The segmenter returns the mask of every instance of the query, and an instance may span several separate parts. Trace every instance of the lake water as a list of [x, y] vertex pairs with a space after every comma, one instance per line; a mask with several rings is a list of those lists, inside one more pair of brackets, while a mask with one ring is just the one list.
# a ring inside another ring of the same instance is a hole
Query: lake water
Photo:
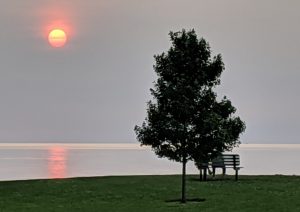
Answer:
[[[37, 144], [6, 144], [2, 143], [0, 146], [0, 180], [42, 179], [43, 178], [59, 178], [89, 176], [126, 175], [171, 174], [181, 174], [181, 164], [164, 159], [159, 158], [148, 148], [142, 148], [137, 144]], [[300, 144], [279, 144], [275, 145], [257, 144], [243, 144], [232, 152], [240, 154], [241, 160], [241, 164], [244, 168], [240, 172], [240, 174], [251, 175], [267, 175], [271, 174], [300, 175]], [[190, 161], [186, 170], [190, 174], [195, 174], [199, 172]], [[233, 172], [228, 169], [229, 174]]]

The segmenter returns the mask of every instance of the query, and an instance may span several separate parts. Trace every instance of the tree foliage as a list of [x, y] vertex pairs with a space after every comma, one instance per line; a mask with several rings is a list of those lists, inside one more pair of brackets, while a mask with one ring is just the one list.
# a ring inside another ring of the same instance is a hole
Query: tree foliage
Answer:
[[206, 161], [225, 151], [228, 151], [239, 144], [239, 136], [245, 129], [245, 124], [240, 118], [234, 115], [236, 109], [232, 105], [230, 100], [225, 97], [217, 101], [217, 96], [213, 89], [220, 84], [220, 76], [224, 69], [224, 65], [220, 54], [212, 58], [209, 44], [203, 38], [198, 39], [194, 30], [187, 31], [183, 30], [178, 32], [170, 32], [171, 46], [167, 52], [154, 56], [156, 62], [154, 69], [158, 77], [157, 81], [154, 83], [154, 87], [150, 90], [154, 100], [148, 102], [147, 117], [141, 126], [134, 126], [138, 141], [143, 145], [149, 145], [159, 157], [166, 157], [171, 160], [185, 163], [187, 160], [200, 161]]

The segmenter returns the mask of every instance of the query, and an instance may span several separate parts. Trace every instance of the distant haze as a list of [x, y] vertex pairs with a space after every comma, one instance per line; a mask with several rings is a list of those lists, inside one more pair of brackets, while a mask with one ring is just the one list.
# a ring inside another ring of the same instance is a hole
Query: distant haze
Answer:
[[[167, 50], [170, 45], [168, 32], [194, 28], [199, 36], [204, 38], [210, 43], [213, 54], [222, 53], [226, 69], [222, 76], [221, 86], [217, 89], [219, 96], [226, 95], [237, 109], [238, 115], [246, 122], [247, 128], [241, 139], [242, 143], [300, 143], [299, 135], [300, 129], [300, 99], [299, 95], [300, 85], [300, 30], [299, 26], [300, 14], [300, 0], [228, 0], [224, 1], [214, 0], [88, 0], [84, 1], [70, 0], [9, 0], [0, 3], [0, 141], [7, 142], [136, 142], [133, 129], [135, 124], [141, 124], [146, 115], [146, 102], [151, 98], [149, 90], [156, 77], [152, 68], [154, 62], [153, 55]], [[64, 28], [70, 37], [64, 49], [53, 49], [47, 42], [47, 31], [57, 24]]]

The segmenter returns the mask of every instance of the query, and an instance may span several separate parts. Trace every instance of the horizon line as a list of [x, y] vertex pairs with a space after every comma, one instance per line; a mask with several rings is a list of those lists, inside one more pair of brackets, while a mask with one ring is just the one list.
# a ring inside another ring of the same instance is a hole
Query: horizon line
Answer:
[[[0, 143], [0, 150], [3, 149], [41, 149], [56, 148], [79, 149], [101, 149], [106, 150], [104, 149], [110, 150], [108, 149], [116, 150], [120, 149], [121, 150], [140, 150], [151, 149], [151, 147], [149, 146], [143, 146], [142, 147], [140, 143], [60, 143], [54, 142], [56, 143], [52, 143], [48, 142], [50, 143]], [[247, 143], [249, 144], [241, 144], [238, 146], [233, 148], [233, 150], [240, 149], [238, 148], [247, 149], [251, 149], [276, 148], [300, 148], [300, 144], [251, 144]]]

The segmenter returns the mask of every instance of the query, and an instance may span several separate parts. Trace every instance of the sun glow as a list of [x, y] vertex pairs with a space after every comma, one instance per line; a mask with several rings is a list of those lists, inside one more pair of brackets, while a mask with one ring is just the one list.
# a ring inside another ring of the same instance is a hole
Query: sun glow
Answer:
[[56, 47], [62, 47], [66, 44], [67, 38], [67, 36], [65, 32], [63, 31], [65, 30], [59, 29], [54, 29], [49, 33], [48, 38], [48, 40], [51, 46]]
[[65, 148], [61, 147], [53, 147], [49, 148], [48, 164], [49, 178], [65, 178], [66, 176], [66, 171], [67, 151]]

